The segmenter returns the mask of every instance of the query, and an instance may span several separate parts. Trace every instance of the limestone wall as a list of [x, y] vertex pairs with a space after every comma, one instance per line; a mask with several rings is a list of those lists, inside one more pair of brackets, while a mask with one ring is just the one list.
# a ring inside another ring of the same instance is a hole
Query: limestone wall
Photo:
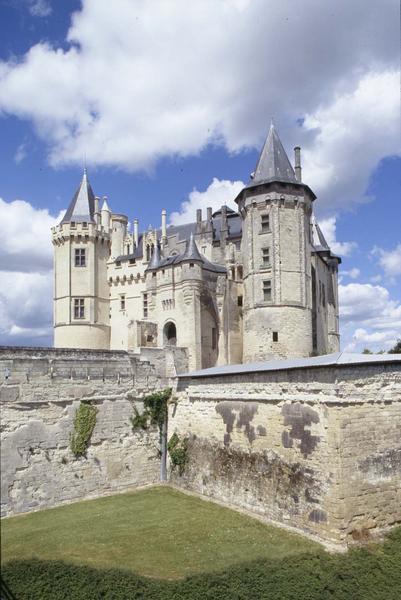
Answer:
[[[52, 506], [62, 503], [101, 495], [159, 481], [158, 434], [156, 430], [133, 433], [130, 422], [134, 405], [141, 411], [141, 398], [148, 393], [166, 386], [170, 381], [157, 375], [154, 366], [124, 352], [2, 348], [0, 352], [0, 395], [2, 430], [1, 434], [2, 486], [1, 491], [2, 515], [9, 515]], [[69, 448], [70, 435], [73, 430], [73, 418], [81, 400], [90, 400], [97, 408], [97, 421], [86, 457], [76, 459]]]
[[175, 431], [181, 438], [188, 437], [189, 462], [182, 477], [173, 469], [170, 479], [178, 485], [230, 504], [242, 507], [330, 542], [342, 544], [393, 524], [401, 519], [401, 361], [387, 364], [365, 364], [357, 366], [336, 366], [181, 379], [177, 391], [177, 404], [172, 406], [169, 417], [169, 437]]

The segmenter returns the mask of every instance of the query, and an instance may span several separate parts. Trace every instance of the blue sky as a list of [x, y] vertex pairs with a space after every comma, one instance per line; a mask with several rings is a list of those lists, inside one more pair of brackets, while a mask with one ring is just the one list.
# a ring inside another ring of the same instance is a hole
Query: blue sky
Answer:
[[51, 285], [52, 254], [48, 230], [68, 203], [80, 180], [85, 156], [94, 193], [108, 196], [112, 210], [139, 218], [142, 227], [159, 224], [161, 208], [166, 208], [173, 223], [191, 219], [197, 208], [230, 203], [254, 167], [270, 122], [273, 118], [291, 160], [294, 144], [303, 148], [303, 178], [317, 193], [316, 214], [334, 250], [343, 256], [340, 287], [342, 348], [352, 351], [388, 349], [401, 334], [401, 290], [399, 66], [397, 1], [338, 0], [334, 5], [308, 0], [296, 5], [290, 1], [257, 0], [195, 1], [189, 5], [179, 0], [160, 2], [90, 0], [62, 2], [42, 0], [4, 0], [0, 5], [1, 34], [0, 39], [0, 232], [3, 242], [0, 252], [0, 344], [51, 344]]

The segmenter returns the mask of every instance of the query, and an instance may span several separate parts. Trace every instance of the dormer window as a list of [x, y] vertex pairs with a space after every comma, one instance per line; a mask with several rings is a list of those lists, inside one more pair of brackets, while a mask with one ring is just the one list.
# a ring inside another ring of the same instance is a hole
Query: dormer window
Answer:
[[82, 225], [83, 228], [87, 229], [88, 227], [88, 223], [87, 222], [83, 222]]
[[86, 265], [86, 249], [84, 248], [76, 248], [75, 251], [75, 266], [78, 267], [85, 267]]
[[121, 267], [121, 262], [120, 260], [116, 260], [115, 263], [116, 267]]
[[76, 227], [76, 223], [75, 222], [71, 222], [70, 225], [71, 228], [75, 228]]

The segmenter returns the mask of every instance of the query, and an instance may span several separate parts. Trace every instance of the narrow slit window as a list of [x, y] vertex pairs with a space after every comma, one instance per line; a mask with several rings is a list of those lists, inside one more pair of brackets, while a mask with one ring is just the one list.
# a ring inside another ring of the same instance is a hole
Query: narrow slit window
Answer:
[[146, 318], [148, 317], [148, 296], [149, 295], [145, 294], [143, 296], [143, 317]]
[[273, 342], [278, 342], [278, 333], [277, 331], [273, 331]]
[[121, 295], [120, 298], [120, 308], [121, 310], [125, 310], [126, 306], [126, 299], [125, 295]]

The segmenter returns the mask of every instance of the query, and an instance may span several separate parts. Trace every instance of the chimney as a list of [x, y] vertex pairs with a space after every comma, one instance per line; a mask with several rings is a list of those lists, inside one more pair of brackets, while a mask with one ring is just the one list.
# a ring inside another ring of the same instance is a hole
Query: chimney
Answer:
[[100, 225], [101, 218], [100, 207], [100, 199], [97, 195], [95, 198], [94, 207], [94, 219], [96, 224], [99, 225]]
[[134, 218], [133, 229], [133, 235], [135, 247], [136, 249], [138, 246], [138, 241], [139, 237], [138, 232], [138, 228], [139, 222], [137, 218], [135, 220]]
[[294, 148], [295, 158], [295, 176], [298, 182], [302, 183], [302, 177], [301, 156], [301, 148], [298, 146]]
[[207, 207], [207, 217], [206, 228], [206, 232], [212, 232], [213, 230], [212, 213], [212, 209], [211, 207]]
[[225, 205], [224, 204], [221, 208], [221, 231], [226, 231], [228, 230], [227, 217], [227, 206]]
[[167, 242], [167, 237], [166, 218], [167, 214], [166, 209], [162, 209], [161, 216], [161, 240], [163, 247]]
[[202, 209], [197, 209], [196, 214], [196, 233], [199, 234], [201, 233], [202, 227]]

